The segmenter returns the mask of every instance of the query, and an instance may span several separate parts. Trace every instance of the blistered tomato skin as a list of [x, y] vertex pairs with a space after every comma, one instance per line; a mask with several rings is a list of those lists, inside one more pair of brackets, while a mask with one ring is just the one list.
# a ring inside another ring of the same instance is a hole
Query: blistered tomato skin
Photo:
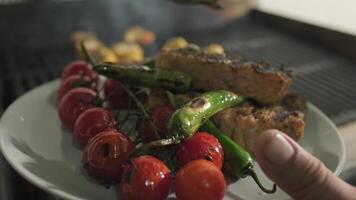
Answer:
[[124, 200], [163, 200], [167, 198], [169, 192], [171, 180], [170, 174], [170, 170], [168, 168], [163, 162], [152, 156], [144, 155], [145, 156], [140, 156], [132, 160], [130, 165], [126, 166], [121, 180], [120, 187], [120, 197]]
[[127, 92], [122, 88], [120, 84], [116, 81], [108, 78], [105, 82], [104, 85], [104, 92], [105, 96], [107, 99], [110, 107], [114, 109], [122, 109], [127, 108], [129, 99]]
[[91, 139], [86, 146], [84, 151], [82, 163], [84, 168], [89, 176], [93, 178], [100, 183], [105, 185], [112, 184], [116, 183], [120, 181], [123, 170], [124, 165], [127, 163], [129, 154], [133, 151], [135, 147], [132, 141], [125, 135], [119, 132], [115, 131], [105, 131], [98, 134]]
[[221, 170], [223, 163], [223, 151], [222, 147], [217, 138], [205, 132], [199, 132], [187, 140], [180, 144], [177, 151], [177, 155], [178, 161], [180, 166], [182, 166], [193, 160], [204, 159], [210, 161], [214, 164]]
[[58, 109], [60, 119], [63, 125], [67, 128], [71, 130], [72, 130], [77, 119], [81, 113], [90, 108], [94, 107], [93, 103], [95, 98], [96, 98], [97, 94], [94, 90], [87, 88], [75, 88], [71, 90], [66, 94], [62, 98], [59, 103], [59, 111]]
[[66, 78], [61, 84], [59, 88], [58, 95], [58, 100], [60, 101], [61, 98], [69, 91], [74, 88], [79, 87], [86, 87], [92, 89], [96, 91], [97, 89], [97, 82], [92, 80], [85, 76], [84, 77], [79, 75], [73, 75], [71, 76]]
[[[169, 106], [158, 106], [153, 108], [149, 111], [150, 118], [152, 119], [152, 122], [155, 126], [156, 127], [160, 137], [165, 137], [166, 134], [167, 136], [168, 130], [168, 122], [171, 116], [174, 113], [175, 109]], [[148, 142], [159, 139], [156, 135], [153, 128], [149, 122], [148, 120], [145, 120], [141, 122], [142, 129], [143, 131], [142, 138], [144, 142]]]
[[98, 80], [98, 74], [92, 69], [91, 65], [81, 60], [76, 60], [78, 61], [74, 61], [68, 64], [64, 69], [61, 76], [61, 81], [66, 81], [64, 80], [73, 75], [87, 76], [85, 77], [87, 77], [95, 82], [99, 81]]
[[80, 114], [74, 126], [74, 132], [73, 130], [74, 137], [77, 142], [83, 146], [87, 144], [89, 140], [97, 134], [104, 131], [115, 130], [116, 128], [116, 123], [114, 118], [112, 114], [107, 110], [103, 108], [97, 107], [95, 108], [91, 108], [87, 110]]
[[210, 162], [205, 160], [195, 160], [185, 165], [178, 171], [174, 180], [174, 189], [178, 200], [222, 200], [226, 189], [226, 185], [225, 180], [223, 174], [220, 169]]

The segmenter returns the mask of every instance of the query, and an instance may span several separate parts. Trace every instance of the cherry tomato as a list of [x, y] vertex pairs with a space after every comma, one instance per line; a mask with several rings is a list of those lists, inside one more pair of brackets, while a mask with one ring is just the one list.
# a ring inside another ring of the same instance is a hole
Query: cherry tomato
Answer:
[[222, 168], [223, 160], [223, 150], [221, 145], [217, 139], [213, 136], [205, 132], [198, 132], [193, 136], [179, 145], [177, 152], [177, 156], [180, 166], [182, 166], [193, 160], [204, 159], [210, 161], [214, 164], [220, 169]]
[[[153, 108], [149, 111], [150, 119], [151, 117], [153, 123], [157, 129], [158, 133], [159, 133], [160, 137], [164, 137], [167, 134], [168, 130], [167, 128], [168, 122], [171, 116], [174, 112], [175, 111], [172, 107], [168, 106], [158, 106]], [[144, 142], [149, 142], [158, 139], [155, 133], [153, 128], [149, 122], [148, 120], [145, 120], [141, 122], [141, 126], [143, 131], [142, 138]]]
[[75, 123], [73, 132], [75, 140], [80, 144], [84, 146], [88, 143], [89, 140], [97, 134], [101, 132], [111, 130], [115, 130], [116, 128], [116, 123], [114, 118], [112, 114], [107, 110], [106, 109], [97, 107], [98, 108], [91, 108], [81, 113]]
[[91, 65], [81, 60], [76, 60], [78, 61], [74, 61], [68, 64], [64, 69], [61, 76], [61, 81], [63, 81], [69, 77], [73, 75], [76, 75], [85, 76], [94, 81], [97, 82], [98, 78], [98, 74], [92, 69]]
[[174, 189], [178, 200], [222, 200], [226, 189], [226, 185], [225, 180], [223, 174], [220, 169], [210, 162], [205, 160], [195, 160], [185, 165], [178, 171], [174, 180]]
[[83, 88], [79, 87], [81, 88], [75, 88], [71, 90], [64, 95], [60, 101], [59, 106], [59, 116], [62, 123], [63, 123], [65, 127], [70, 129], [72, 130], [76, 120], [81, 113], [86, 110], [90, 108], [94, 107], [94, 101], [96, 97], [97, 99], [97, 94], [94, 90], [87, 88]]
[[127, 107], [129, 98], [127, 92], [123, 89], [119, 83], [119, 82], [116, 81], [108, 78], [105, 82], [104, 87], [104, 91], [105, 97], [106, 97], [111, 108], [118, 109], [128, 108]]
[[132, 160], [131, 164], [126, 166], [121, 180], [120, 187], [121, 196], [123, 200], [165, 200], [169, 192], [171, 179], [170, 176], [170, 171], [166, 165], [163, 162], [152, 156], [144, 155], [145, 156], [140, 156]]
[[92, 89], [95, 90], [97, 89], [97, 82], [92, 80], [85, 76], [77, 75], [73, 75], [71, 76], [66, 78], [61, 84], [59, 88], [58, 95], [58, 100], [59, 100], [70, 90], [77, 87], [87, 87]]
[[105, 184], [112, 184], [120, 181], [124, 166], [127, 161], [129, 154], [133, 151], [135, 147], [132, 141], [126, 136], [119, 132], [111, 130], [112, 131], [105, 131], [100, 133], [95, 136], [90, 140], [85, 148], [82, 161], [84, 169], [87, 171], [88, 175], [95, 179], [100, 183]]

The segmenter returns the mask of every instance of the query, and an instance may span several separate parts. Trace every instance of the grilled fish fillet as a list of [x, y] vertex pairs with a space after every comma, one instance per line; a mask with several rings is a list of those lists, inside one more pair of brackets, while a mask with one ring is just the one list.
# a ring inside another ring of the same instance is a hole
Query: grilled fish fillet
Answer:
[[272, 67], [265, 63], [249, 62], [244, 62], [237, 60], [228, 59], [225, 55], [209, 54], [187, 48], [170, 51], [161, 51], [156, 57], [156, 68], [170, 68], [185, 72], [191, 76], [193, 81], [193, 88], [204, 90], [214, 90], [223, 89], [238, 93], [245, 96], [253, 98], [259, 102], [264, 104], [268, 104], [278, 102], [285, 94], [292, 81], [291, 75], [280, 70]]
[[[304, 113], [299, 110], [289, 110], [291, 109], [283, 104], [260, 107], [252, 103], [246, 103], [239, 107], [228, 108], [216, 114], [213, 119], [215, 123], [222, 131], [252, 154], [255, 147], [256, 138], [265, 130], [270, 129], [277, 129], [287, 134], [296, 141], [300, 141], [304, 134], [304, 129], [305, 125], [304, 120]], [[303, 105], [299, 108], [303, 109]], [[294, 100], [300, 100], [299, 98]]]

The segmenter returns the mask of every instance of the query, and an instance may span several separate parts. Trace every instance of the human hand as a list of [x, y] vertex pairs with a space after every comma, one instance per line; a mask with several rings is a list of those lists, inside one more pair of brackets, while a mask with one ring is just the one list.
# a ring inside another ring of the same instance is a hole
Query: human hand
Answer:
[[298, 145], [298, 144], [285, 134], [277, 130], [268, 130], [261, 134], [258, 138], [255, 151], [256, 159], [259, 164], [266, 175], [282, 189], [295, 199], [302, 199], [306, 200], [311, 199], [336, 200], [356, 199], [356, 188], [343, 181], [326, 168], [323, 163], [314, 157]]

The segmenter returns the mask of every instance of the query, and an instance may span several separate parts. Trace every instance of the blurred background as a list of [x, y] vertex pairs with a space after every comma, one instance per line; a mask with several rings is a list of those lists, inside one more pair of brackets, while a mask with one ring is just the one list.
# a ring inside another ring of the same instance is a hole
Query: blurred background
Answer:
[[[139, 25], [156, 33], [156, 42], [145, 47], [145, 55], [152, 55], [169, 37], [182, 36], [191, 42], [201, 45], [207, 45], [214, 42], [223, 45], [230, 56], [240, 56], [259, 61], [266, 61], [293, 71], [295, 79], [291, 89], [304, 96], [328, 115], [339, 127], [347, 145], [348, 159], [343, 178], [353, 182], [355, 169], [353, 164], [356, 158], [353, 154], [352, 144], [356, 139], [356, 92], [356, 15], [354, 11], [356, 4], [354, 0], [325, 1], [317, 0], [221, 0], [222, 10], [214, 10], [202, 5], [179, 5], [167, 0], [0, 0], [0, 115], [12, 101], [25, 92], [36, 86], [58, 77], [62, 68], [75, 57], [70, 35], [75, 31], [89, 31], [95, 33], [99, 39], [109, 46], [121, 40], [126, 29], [133, 25]], [[33, 186], [17, 175], [0, 155], [0, 199], [56, 199]]]

